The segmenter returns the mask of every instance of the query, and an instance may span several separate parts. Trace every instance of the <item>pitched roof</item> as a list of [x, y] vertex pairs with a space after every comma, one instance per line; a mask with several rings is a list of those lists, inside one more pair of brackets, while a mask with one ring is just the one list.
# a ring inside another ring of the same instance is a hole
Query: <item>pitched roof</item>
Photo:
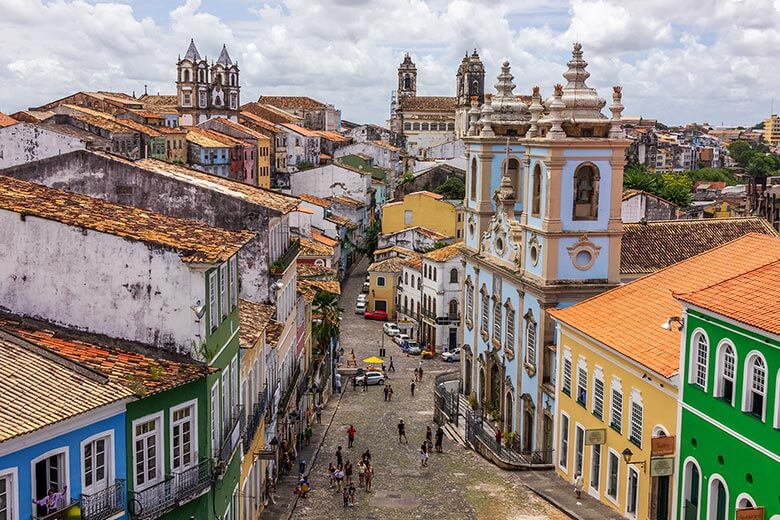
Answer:
[[312, 235], [312, 239], [327, 246], [335, 247], [338, 243], [338, 241], [319, 232], [315, 230], [312, 230], [311, 235]]
[[168, 359], [173, 355], [138, 343], [106, 337], [101, 335], [85, 333], [32, 319], [2, 313], [0, 317], [0, 328], [14, 335], [106, 376], [111, 381], [122, 385], [137, 395], [142, 396], [163, 392], [206, 376], [209, 372], [209, 366], [181, 356], [179, 360]]
[[389, 144], [383, 141], [375, 140], [369, 140], [368, 143], [375, 146], [388, 150], [392, 152], [400, 152], [400, 148]]
[[134, 130], [129, 127], [107, 118], [80, 112], [69, 115], [70, 117], [85, 124], [100, 128], [114, 134], [133, 134]]
[[425, 190], [421, 190], [421, 191], [414, 192], [404, 195], [404, 198], [411, 196], [417, 195], [426, 196], [432, 198], [436, 200], [443, 200], [445, 196], [429, 191]]
[[408, 267], [412, 268], [418, 271], [422, 269], [422, 256], [418, 254], [415, 254], [401, 260], [401, 264]]
[[304, 193], [297, 196], [302, 200], [311, 204], [325, 208], [329, 208], [332, 206], [332, 202], [330, 200]]
[[198, 127], [191, 127], [187, 133], [187, 141], [206, 148], [221, 148], [237, 146], [243, 146], [244, 143], [231, 137], [219, 132]]
[[255, 234], [248, 231], [230, 231], [205, 225], [198, 222], [177, 218], [74, 193], [58, 190], [5, 176], [0, 176], [0, 208], [24, 215], [37, 217], [99, 232], [170, 248], [182, 252], [182, 261], [190, 263], [215, 263], [225, 261], [239, 251]]
[[334, 280], [303, 280], [303, 282], [307, 283], [313, 287], [318, 291], [322, 291], [337, 295], [341, 295], [341, 286], [339, 282]]
[[275, 123], [263, 118], [258, 115], [251, 112], [242, 110], [240, 113], [240, 119], [243, 119], [242, 123], [255, 125], [266, 131], [276, 134], [285, 133], [282, 129], [276, 127]]
[[331, 214], [324, 219], [339, 225], [344, 226], [352, 230], [357, 229], [358, 224], [351, 220], [345, 217], [335, 214]]
[[380, 261], [372, 263], [368, 268], [368, 272], [387, 272], [398, 273], [402, 272], [402, 263], [404, 259], [397, 257], [392, 257], [387, 259]]
[[399, 102], [399, 110], [412, 111], [445, 111], [454, 113], [456, 108], [456, 97], [446, 96], [407, 96], [401, 98]]
[[309, 240], [305, 238], [300, 238], [300, 250], [299, 255], [303, 257], [332, 257], [334, 254], [334, 248], [332, 247], [313, 240]]
[[142, 95], [139, 99], [146, 108], [150, 108], [158, 110], [166, 108], [171, 108], [175, 109], [178, 103], [178, 99], [176, 95]]
[[665, 203], [673, 206], [678, 207], [676, 204], [656, 195], [642, 190], [636, 189], [624, 189], [622, 195], [622, 200], [626, 201], [636, 196], [643, 195], [656, 199]]
[[309, 278], [326, 278], [330, 281], [335, 280], [338, 272], [334, 269], [329, 267], [316, 265], [308, 263], [302, 263], [298, 262], [296, 266], [297, 275], [299, 280]]
[[284, 325], [276, 321], [271, 321], [266, 328], [266, 343], [273, 348], [278, 347], [284, 327]]
[[272, 321], [276, 311], [276, 307], [272, 305], [257, 303], [241, 298], [239, 300], [239, 339], [241, 347], [246, 348], [252, 348]]
[[321, 102], [305, 96], [259, 96], [258, 103], [266, 104], [285, 109], [317, 109], [326, 108], [325, 104]]
[[352, 139], [337, 132], [331, 131], [324, 131], [320, 130], [315, 132], [324, 139], [335, 142], [345, 143], [350, 141]]
[[365, 206], [365, 203], [345, 195], [339, 195], [331, 197], [332, 201], [340, 204], [357, 208]]
[[215, 120], [237, 131], [245, 133], [256, 139], [261, 140], [265, 140], [269, 139], [269, 137], [249, 127], [231, 120], [223, 117], [219, 117], [214, 119]]
[[228, 67], [234, 65], [229, 55], [225, 44], [223, 44], [223, 47], [216, 63]]
[[623, 225], [624, 232], [621, 245], [621, 274], [632, 275], [650, 273], [686, 259], [750, 233], [758, 233], [774, 236], [778, 234], [765, 219], [757, 217], [735, 217], [737, 218], [654, 221], [643, 223], [627, 223]]
[[317, 289], [310, 284], [308, 280], [297, 279], [296, 286], [296, 292], [300, 294], [309, 304], [313, 303], [317, 293]]
[[17, 123], [18, 123], [18, 121], [1, 112], [0, 113], [0, 128], [1, 128], [13, 125]]
[[407, 257], [420, 254], [413, 250], [399, 246], [393, 245], [380, 249], [374, 250], [374, 256], [383, 255], [383, 254], [393, 252], [400, 256]]
[[680, 315], [680, 305], [674, 295], [694, 292], [780, 259], [780, 238], [752, 233], [740, 238], [579, 303], [564, 309], [553, 309], [549, 311], [553, 317], [663, 376], [669, 378], [679, 372], [680, 332], [663, 330], [660, 326], [670, 317]]
[[201, 57], [194, 42], [194, 39], [192, 39], [185, 54], [184, 59], [186, 59], [194, 62], [197, 61], [201, 61]]
[[431, 251], [423, 255], [425, 259], [440, 262], [445, 262], [460, 255], [463, 246], [463, 242], [458, 242], [453, 244]]
[[676, 295], [680, 300], [756, 328], [780, 336], [780, 261], [776, 261], [724, 281], [709, 286], [698, 291]]
[[274, 106], [253, 102], [255, 103], [247, 103], [241, 107], [241, 112], [249, 112], [266, 120], [273, 124], [304, 122], [301, 118]]
[[132, 396], [132, 392], [125, 387], [106, 378], [91, 377], [86, 373], [75, 370], [49, 356], [21, 346], [17, 341], [0, 337], [0, 393], [3, 397], [3, 405], [0, 409], [0, 442], [28, 433]]
[[315, 131], [310, 130], [298, 125], [291, 123], [280, 123], [280, 127], [281, 126], [306, 137], [320, 137], [318, 133]]

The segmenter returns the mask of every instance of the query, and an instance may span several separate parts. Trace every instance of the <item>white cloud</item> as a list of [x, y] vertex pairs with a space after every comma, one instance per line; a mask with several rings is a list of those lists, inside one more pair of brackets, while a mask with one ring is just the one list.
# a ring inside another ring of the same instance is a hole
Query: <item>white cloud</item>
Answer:
[[611, 85], [622, 84], [628, 113], [656, 117], [665, 122], [703, 121], [752, 124], [766, 114], [774, 87], [780, 79], [773, 53], [780, 46], [778, 0], [625, 2], [617, 0], [568, 0], [518, 2], [510, 0], [281, 0], [270, 2], [183, 0], [166, 15], [149, 18], [137, 14], [146, 6], [139, 2], [88, 0], [0, 0], [0, 84], [0, 109], [7, 112], [42, 103], [79, 90], [120, 90], [140, 94], [146, 84], [151, 92], [174, 93], [175, 61], [194, 37], [201, 53], [215, 60], [224, 42], [242, 70], [242, 100], [249, 101], [261, 94], [304, 94], [336, 104], [348, 119], [381, 122], [387, 117], [390, 94], [396, 83], [395, 70], [405, 51], [411, 52], [419, 70], [420, 94], [451, 94], [454, 90], [454, 73], [463, 53], [477, 47], [488, 69], [486, 84], [492, 88], [502, 60], [510, 59], [518, 93], [528, 93], [533, 85], [540, 85], [546, 96], [564, 72], [572, 41], [582, 41], [592, 75], [589, 83], [607, 97]]

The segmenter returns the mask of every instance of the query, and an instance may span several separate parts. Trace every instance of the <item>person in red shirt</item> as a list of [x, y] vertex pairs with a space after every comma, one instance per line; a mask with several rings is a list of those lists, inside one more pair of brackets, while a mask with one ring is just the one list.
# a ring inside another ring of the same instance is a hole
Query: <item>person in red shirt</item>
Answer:
[[353, 425], [350, 424], [349, 428], [347, 429], [348, 441], [348, 448], [349, 448], [353, 447], [354, 440], [355, 438], [356, 430]]

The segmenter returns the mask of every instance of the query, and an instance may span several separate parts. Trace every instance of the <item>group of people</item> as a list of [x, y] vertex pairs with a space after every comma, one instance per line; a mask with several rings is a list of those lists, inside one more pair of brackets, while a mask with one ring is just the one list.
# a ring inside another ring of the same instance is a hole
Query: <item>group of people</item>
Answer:
[[[432, 442], [433, 434], [431, 427], [427, 425], [426, 430], [426, 434], [425, 441], [421, 444], [420, 451], [420, 455], [421, 467], [427, 467], [430, 451], [434, 446]], [[440, 425], [435, 433], [435, 449], [437, 453], [442, 453], [442, 447], [444, 432]]]
[[[356, 470], [358, 474], [358, 487], [365, 488], [366, 492], [371, 492], [374, 474], [374, 470], [371, 460], [371, 454], [369, 449], [366, 449], [357, 463], [355, 468], [350, 460], [345, 460], [342, 451], [342, 446], [338, 446], [336, 453], [336, 463], [329, 462], [328, 473], [330, 488], [335, 488], [342, 496], [344, 507], [353, 507], [355, 503], [355, 496], [356, 488], [353, 478], [354, 471]], [[347, 431], [349, 447], [353, 447], [356, 431], [353, 425], [350, 425]]]
[[391, 384], [386, 384], [384, 387], [383, 391], [384, 395], [384, 401], [391, 401], [392, 399], [393, 393], [394, 391]]

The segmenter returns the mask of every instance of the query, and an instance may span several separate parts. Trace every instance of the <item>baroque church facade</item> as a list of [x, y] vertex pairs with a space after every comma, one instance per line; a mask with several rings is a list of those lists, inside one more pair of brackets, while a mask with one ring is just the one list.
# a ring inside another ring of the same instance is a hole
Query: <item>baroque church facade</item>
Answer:
[[[465, 138], [467, 157], [464, 264], [465, 268], [462, 372], [463, 392], [501, 415], [504, 430], [518, 434], [523, 450], [546, 462], [552, 463], [557, 373], [565, 353], [556, 352], [555, 326], [546, 309], [568, 306], [620, 284], [620, 261], [622, 177], [627, 141], [621, 128], [621, 87], [614, 87], [609, 117], [601, 113], [607, 102], [585, 83], [589, 75], [580, 44], [575, 44], [565, 77], [566, 85], [556, 85], [553, 95], [544, 100], [535, 86], [529, 102], [513, 93], [515, 86], [508, 61], [504, 63], [496, 85], [497, 94], [485, 96], [482, 106], [472, 95]], [[568, 360], [569, 368], [579, 360]]]
[[214, 117], [224, 117], [238, 123], [240, 101], [240, 83], [238, 64], [232, 61], [224, 44], [216, 63], [209, 65], [208, 60], [202, 57], [192, 39], [184, 56], [177, 61], [177, 109], [180, 115], [180, 126], [194, 126]]

